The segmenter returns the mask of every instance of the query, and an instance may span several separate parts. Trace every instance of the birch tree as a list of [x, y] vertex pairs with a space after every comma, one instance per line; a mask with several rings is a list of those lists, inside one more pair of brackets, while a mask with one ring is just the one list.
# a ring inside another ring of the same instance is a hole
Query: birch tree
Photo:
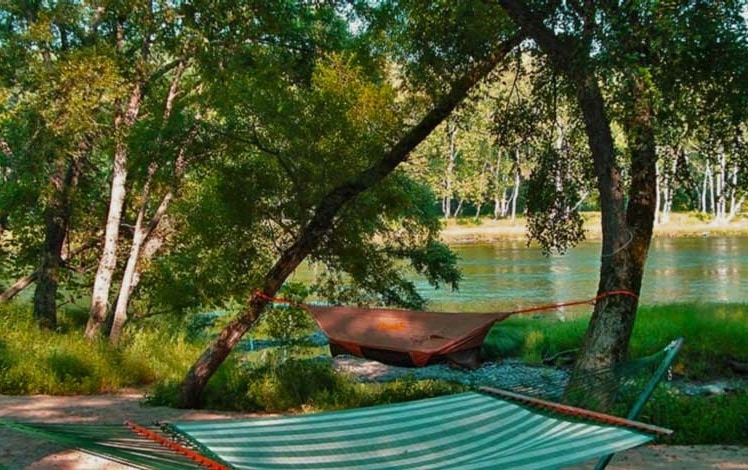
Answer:
[[117, 79], [116, 68], [106, 50], [83, 50], [79, 46], [95, 26], [80, 22], [80, 10], [59, 5], [26, 2], [18, 5], [3, 5], [2, 18], [5, 26], [2, 30], [2, 81], [11, 98], [5, 103], [10, 105], [3, 123], [3, 140], [11, 151], [7, 185], [3, 184], [4, 207], [14, 228], [14, 236], [35, 273], [34, 314], [40, 325], [53, 329], [56, 325], [57, 295], [64, 249], [76, 243], [72, 230], [72, 220], [81, 176], [95, 159], [99, 149], [98, 144], [105, 134], [99, 126], [101, 120], [108, 117], [109, 105], [118, 97], [111, 91]]
[[[184, 63], [183, 58], [164, 60], [164, 55], [170, 52], [179, 55], [183, 50], [164, 50], [163, 43], [172, 39], [171, 34], [174, 29], [175, 9], [167, 3], [155, 4], [149, 1], [134, 1], [100, 10], [101, 21], [109, 25], [113, 52], [123, 65], [123, 96], [116, 104], [112, 126], [114, 137], [111, 182], [108, 208], [104, 230], [102, 251], [93, 284], [89, 317], [85, 332], [86, 337], [93, 338], [99, 334], [109, 314], [112, 281], [117, 264], [117, 253], [120, 242], [120, 232], [121, 218], [127, 195], [127, 183], [130, 157], [129, 153], [130, 137], [133, 127], [138, 121], [141, 107], [148, 91], [155, 88], [152, 82], [163, 76], [170, 70]], [[120, 316], [116, 324], [118, 338], [123, 314], [120, 310]], [[161, 50], [152, 50], [161, 45]]]

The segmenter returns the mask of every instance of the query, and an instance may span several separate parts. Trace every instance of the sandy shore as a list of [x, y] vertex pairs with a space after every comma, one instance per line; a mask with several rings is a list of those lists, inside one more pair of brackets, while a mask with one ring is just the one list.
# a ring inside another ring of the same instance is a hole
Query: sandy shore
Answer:
[[[495, 220], [488, 218], [482, 218], [479, 224], [466, 221], [459, 223], [454, 220], [448, 220], [440, 233], [441, 239], [448, 243], [473, 243], [490, 242], [502, 240], [520, 240], [525, 241], [527, 237], [526, 222], [523, 217], [513, 221], [507, 219]], [[744, 218], [720, 225], [709, 221], [702, 221], [689, 214], [673, 214], [672, 219], [666, 223], [655, 224], [653, 236], [666, 238], [675, 237], [744, 236], [748, 236], [748, 219]], [[599, 215], [589, 215], [585, 216], [584, 228], [587, 240], [596, 240], [601, 238], [601, 231]]]
[[[115, 395], [83, 396], [0, 396], [0, 418], [20, 421], [69, 422], [83, 423], [87, 422], [120, 423], [126, 419], [146, 424], [156, 420], [204, 420], [243, 416], [252, 416], [247, 414], [190, 410], [179, 410], [163, 407], [147, 407], [141, 405], [142, 393], [134, 391]], [[748, 469], [748, 447], [728, 446], [645, 446], [616, 455], [608, 469]], [[21, 434], [0, 426], [0, 464], [6, 469], [94, 470], [99, 469], [120, 470], [126, 467]], [[574, 468], [585, 469], [594, 467], [592, 463]]]

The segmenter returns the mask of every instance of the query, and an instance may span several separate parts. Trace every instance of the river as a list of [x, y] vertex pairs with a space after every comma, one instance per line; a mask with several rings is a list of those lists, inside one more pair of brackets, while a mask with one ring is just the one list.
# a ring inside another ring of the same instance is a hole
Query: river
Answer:
[[[488, 244], [460, 244], [452, 247], [459, 256], [463, 277], [457, 292], [442, 288], [434, 291], [425, 281], [417, 281], [418, 290], [429, 300], [429, 309], [441, 311], [486, 311], [511, 310], [584, 299], [595, 296], [599, 275], [600, 241], [585, 242], [570, 250], [564, 255], [543, 256], [539, 248], [529, 247], [522, 241], [502, 241]], [[748, 278], [743, 276], [748, 270], [748, 237], [704, 237], [700, 238], [658, 238], [653, 240], [645, 271], [641, 300], [642, 305], [679, 302], [748, 302]], [[588, 312], [590, 307], [580, 307]]]

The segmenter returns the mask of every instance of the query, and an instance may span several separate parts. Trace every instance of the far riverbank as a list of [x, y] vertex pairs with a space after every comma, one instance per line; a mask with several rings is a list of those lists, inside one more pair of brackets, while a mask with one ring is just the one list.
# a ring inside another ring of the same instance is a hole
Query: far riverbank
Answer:
[[[472, 218], [461, 219], [455, 220], [451, 219], [446, 222], [441, 232], [441, 239], [447, 243], [462, 243], [485, 242], [504, 240], [525, 240], [527, 235], [525, 217], [519, 217], [513, 221], [508, 219], [496, 220], [485, 217], [476, 221]], [[726, 224], [719, 224], [706, 220], [694, 213], [674, 213], [668, 222], [655, 225], [654, 232], [654, 237], [699, 237], [722, 236], [748, 236], [748, 218], [741, 216]], [[600, 214], [595, 212], [583, 213], [587, 240], [601, 239]]]

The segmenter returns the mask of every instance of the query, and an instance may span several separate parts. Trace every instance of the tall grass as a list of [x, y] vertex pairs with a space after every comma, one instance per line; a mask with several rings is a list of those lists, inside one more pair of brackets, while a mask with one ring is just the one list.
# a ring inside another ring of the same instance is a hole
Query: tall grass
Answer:
[[[684, 346], [676, 360], [676, 372], [691, 380], [703, 380], [732, 374], [726, 359], [738, 360], [748, 362], [748, 304], [670, 304], [640, 307], [629, 346], [630, 357], [639, 357], [651, 354], [664, 347], [670, 341], [679, 337], [685, 337]], [[580, 348], [590, 319], [585, 317], [563, 322], [547, 319], [521, 318], [517, 317], [495, 325], [487, 336], [484, 346], [484, 353], [488, 358], [521, 357], [528, 362], [536, 362], [561, 352]]]
[[[685, 341], [673, 367], [676, 376], [692, 381], [703, 381], [730, 377], [734, 375], [728, 364], [727, 359], [748, 362], [748, 304], [670, 304], [659, 306], [646, 306], [639, 309], [629, 348], [630, 357], [634, 358], [649, 355], [661, 349], [670, 341], [678, 337], [684, 337]], [[672, 388], [660, 389], [644, 410], [643, 420], [675, 430], [673, 435], [662, 442], [673, 444], [727, 444], [748, 445], [748, 390], [712, 396], [688, 396]], [[572, 351], [581, 347], [589, 319], [585, 317], [562, 323], [544, 319], [516, 318], [497, 324], [491, 331], [484, 345], [484, 354], [492, 358], [521, 357], [528, 362], [538, 362], [563, 351]]]
[[120, 346], [114, 347], [104, 340], [88, 341], [82, 335], [81, 316], [75, 312], [61, 312], [59, 320], [59, 330], [55, 332], [39, 329], [35, 323], [28, 305], [11, 303], [0, 308], [0, 322], [3, 326], [0, 336], [0, 394], [54, 394], [58, 395], [103, 393], [116, 391], [128, 387], [142, 387], [164, 380], [176, 380], [182, 376], [203, 348], [205, 344], [187, 342], [180, 334], [173, 333], [180, 328], [159, 328], [147, 325], [128, 330]]

